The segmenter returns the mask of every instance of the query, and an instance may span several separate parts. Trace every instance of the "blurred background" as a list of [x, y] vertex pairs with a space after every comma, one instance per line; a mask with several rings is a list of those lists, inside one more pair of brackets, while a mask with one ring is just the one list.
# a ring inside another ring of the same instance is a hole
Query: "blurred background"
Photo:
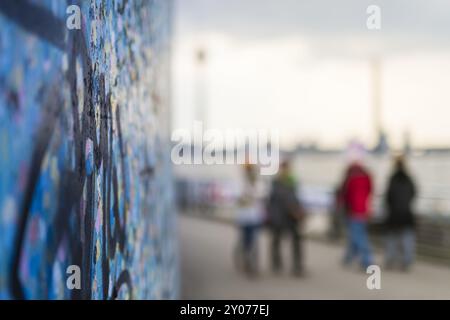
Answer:
[[[242, 167], [237, 165], [174, 165], [181, 216], [179, 222], [182, 259], [183, 298], [450, 298], [450, 254], [450, 135], [449, 116], [450, 92], [447, 88], [450, 78], [450, 2], [441, 0], [423, 1], [307, 0], [175, 1], [172, 58], [172, 130], [183, 128], [191, 131], [194, 120], [202, 121], [204, 128], [222, 130], [229, 128], [276, 130], [280, 133], [281, 158], [290, 160], [292, 173], [298, 183], [295, 193], [308, 214], [301, 233], [305, 235], [304, 261], [308, 274], [300, 280], [286, 274], [274, 276], [269, 267], [270, 232], [264, 227], [258, 237], [260, 271], [256, 279], [249, 279], [233, 266], [233, 253], [239, 240], [236, 218], [243, 177]], [[382, 290], [369, 290], [366, 286], [367, 273], [342, 268], [340, 261], [345, 249], [346, 229], [345, 214], [341, 225], [335, 225], [336, 192], [345, 179], [345, 172], [350, 163], [351, 148], [356, 145], [364, 152], [361, 161], [371, 176], [373, 188], [368, 229], [376, 263], [382, 267]], [[383, 271], [383, 261], [387, 233], [385, 226], [387, 211], [384, 201], [393, 169], [393, 157], [403, 154], [408, 173], [417, 190], [411, 207], [416, 219], [415, 232], [416, 262], [409, 272]], [[367, 11], [372, 4], [379, 7], [379, 29], [370, 29], [366, 23], [373, 13]], [[266, 191], [263, 201], [269, 197], [272, 177], [261, 177]], [[288, 257], [290, 248], [282, 250]]]

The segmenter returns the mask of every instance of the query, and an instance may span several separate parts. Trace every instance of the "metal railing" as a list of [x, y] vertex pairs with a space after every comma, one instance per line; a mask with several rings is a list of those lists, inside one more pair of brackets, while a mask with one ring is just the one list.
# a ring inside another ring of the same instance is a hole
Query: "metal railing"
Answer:
[[[418, 197], [416, 209], [418, 214], [416, 216], [416, 249], [417, 255], [421, 258], [435, 262], [450, 265], [450, 199], [435, 197]], [[234, 207], [230, 200], [232, 199], [232, 195], [220, 192], [220, 190], [216, 190], [217, 186], [207, 181], [197, 181], [194, 185], [186, 181], [178, 184], [178, 204], [184, 209], [192, 209], [204, 215], [210, 216], [219, 215], [221, 219], [228, 216], [232, 219]], [[385, 232], [383, 221], [383, 205], [382, 201], [383, 197], [381, 194], [376, 194], [373, 200], [373, 206], [375, 213], [369, 227], [371, 238], [376, 246], [380, 248], [383, 246], [383, 236]], [[331, 212], [331, 201], [328, 208], [324, 207], [320, 212]], [[332, 199], [333, 195], [331, 191], [326, 194]], [[320, 211], [316, 208], [312, 208], [313, 212], [315, 210]]]

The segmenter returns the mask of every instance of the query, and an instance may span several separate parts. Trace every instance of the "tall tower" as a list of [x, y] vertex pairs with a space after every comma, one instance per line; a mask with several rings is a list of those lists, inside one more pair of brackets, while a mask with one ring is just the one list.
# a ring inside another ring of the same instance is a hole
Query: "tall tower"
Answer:
[[409, 130], [405, 130], [403, 140], [403, 153], [405, 154], [409, 154], [411, 152], [412, 148], [411, 142], [411, 138]]
[[206, 53], [203, 48], [199, 48], [195, 54], [196, 77], [195, 90], [195, 120], [203, 122], [203, 127], [206, 128], [207, 126], [206, 94]]
[[382, 126], [381, 114], [382, 110], [382, 74], [381, 63], [379, 58], [373, 58], [371, 61], [372, 85], [372, 100], [373, 114], [375, 134], [377, 138], [376, 147], [375, 145], [374, 152], [379, 153], [385, 153], [388, 149], [388, 145], [386, 136]]

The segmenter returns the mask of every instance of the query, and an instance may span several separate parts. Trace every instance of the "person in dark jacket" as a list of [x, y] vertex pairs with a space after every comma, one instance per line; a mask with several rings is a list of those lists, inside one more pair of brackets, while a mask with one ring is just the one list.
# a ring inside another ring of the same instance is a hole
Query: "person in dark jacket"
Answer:
[[342, 186], [335, 187], [333, 201], [329, 211], [330, 217], [330, 221], [328, 233], [328, 240], [333, 241], [339, 240], [343, 232], [343, 228], [345, 217], [345, 209], [342, 203]]
[[289, 234], [292, 240], [293, 266], [293, 274], [297, 276], [304, 276], [301, 240], [301, 234], [299, 231], [299, 221], [301, 226], [304, 212], [296, 194], [297, 188], [297, 183], [290, 171], [289, 163], [285, 160], [280, 166], [279, 173], [272, 183], [271, 191], [269, 196], [267, 209], [270, 229], [272, 234], [271, 253], [272, 267], [275, 272], [279, 272], [282, 268], [281, 249], [281, 240], [283, 235]]
[[412, 179], [405, 170], [404, 157], [400, 156], [395, 159], [395, 168], [389, 182], [385, 196], [385, 201], [387, 209], [386, 227], [387, 229], [385, 260], [387, 268], [393, 268], [398, 261], [404, 270], [408, 269], [411, 265], [414, 259], [415, 243], [414, 226], [415, 222], [412, 210], [412, 203], [416, 195], [416, 188]]

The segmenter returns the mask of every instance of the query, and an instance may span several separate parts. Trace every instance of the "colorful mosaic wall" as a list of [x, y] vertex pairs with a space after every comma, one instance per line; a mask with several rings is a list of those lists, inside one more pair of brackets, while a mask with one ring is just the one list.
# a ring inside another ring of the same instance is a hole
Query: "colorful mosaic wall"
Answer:
[[[0, 0], [0, 295], [0, 299], [143, 299], [176, 298], [178, 293], [178, 274], [169, 143], [169, 53], [171, 0], [94, 0], [90, 1], [52, 0]], [[77, 5], [81, 10], [81, 29], [71, 29], [67, 27], [69, 5]], [[70, 265], [80, 266], [80, 289], [67, 286]]]

